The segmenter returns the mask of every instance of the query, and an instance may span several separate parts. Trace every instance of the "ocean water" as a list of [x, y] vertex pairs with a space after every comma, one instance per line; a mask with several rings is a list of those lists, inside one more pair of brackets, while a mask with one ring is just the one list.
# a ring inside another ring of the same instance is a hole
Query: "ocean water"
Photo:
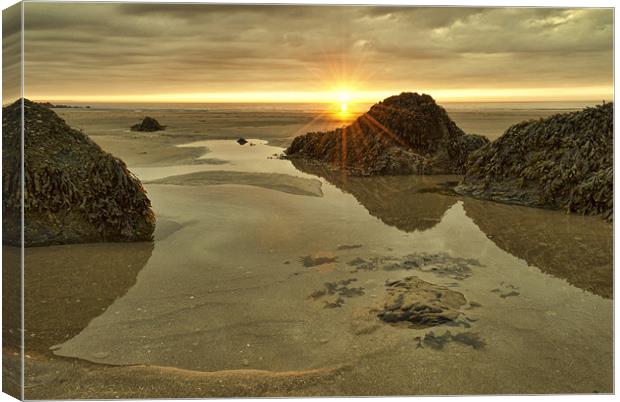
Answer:
[[[88, 103], [76, 102], [53, 101], [52, 103], [84, 107], [89, 106], [94, 109], [130, 109], [165, 110], [217, 110], [240, 111], [304, 111], [313, 112], [336, 111], [340, 110], [340, 103], [215, 103], [189, 103], [185, 102], [167, 103], [152, 103], [92, 102]], [[589, 101], [551, 101], [527, 102], [437, 102], [448, 110], [557, 110], [579, 109], [601, 103], [604, 100], [593, 100]], [[349, 111], [356, 112], [365, 112], [373, 103], [348, 103]]]
[[[282, 137], [290, 141], [293, 137], [307, 132], [328, 130], [348, 124], [361, 114], [368, 110], [371, 104], [349, 103], [347, 113], [340, 112], [340, 104], [296, 103], [277, 104], [273, 103], [156, 103], [104, 103], [76, 104], [66, 103], [79, 106], [90, 106], [91, 110], [99, 113], [80, 114], [81, 109], [57, 109], [60, 113], [74, 119], [77, 124], [90, 127], [106, 123], [97, 119], [113, 112], [117, 117], [126, 116], [135, 119], [145, 115], [150, 115], [165, 120], [170, 115], [195, 120], [193, 126], [200, 126], [201, 129], [218, 130], [224, 135], [231, 131], [245, 127], [253, 127], [255, 131], [245, 134], [252, 136]], [[525, 120], [539, 119], [559, 113], [574, 111], [598, 104], [603, 101], [566, 101], [559, 102], [450, 102], [442, 104], [450, 116], [464, 132], [484, 135], [492, 140], [497, 138], [510, 126]], [[270, 132], [261, 131], [271, 125], [274, 126]], [[236, 130], [242, 136], [242, 130]]]

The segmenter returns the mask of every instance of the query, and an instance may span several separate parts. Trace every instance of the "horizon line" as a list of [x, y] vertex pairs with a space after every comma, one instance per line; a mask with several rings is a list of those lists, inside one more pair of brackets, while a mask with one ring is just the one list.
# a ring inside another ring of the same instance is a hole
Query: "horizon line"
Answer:
[[614, 86], [604, 86], [559, 87], [513, 88], [477, 88], [455, 89], [421, 88], [415, 90], [359, 90], [355, 88], [345, 88], [323, 91], [276, 91], [192, 93], [165, 93], [144, 95], [127, 94], [92, 96], [93, 95], [34, 93], [30, 95], [24, 94], [24, 98], [33, 99], [43, 102], [108, 103], [245, 103], [270, 103], [279, 104], [283, 103], [300, 104], [306, 103], [325, 104], [359, 104], [376, 103], [389, 97], [406, 92], [414, 92], [431, 95], [437, 102], [543, 102], [614, 100]]
[[[229, 104], [258, 105], [262, 104], [267, 105], [278, 105], [285, 104], [298, 105], [311, 104], [330, 105], [338, 103], [336, 102], [300, 101], [136, 101], [121, 101], [117, 100], [101, 101], [89, 101], [66, 99], [29, 99], [40, 104], [46, 102], [54, 104], [83, 104], [87, 103], [98, 104], [151, 104], [155, 105], [172, 104]], [[593, 102], [600, 103], [604, 102], [609, 103], [613, 102], [614, 98], [606, 98], [574, 99], [569, 99], [521, 100], [449, 100], [440, 102], [445, 104], [456, 103], [550, 103], [555, 102], [578, 103], [589, 103]], [[364, 105], [378, 103], [371, 101], [358, 101], [354, 102], [346, 102], [350, 105]], [[18, 99], [3, 103], [3, 105], [11, 104]]]

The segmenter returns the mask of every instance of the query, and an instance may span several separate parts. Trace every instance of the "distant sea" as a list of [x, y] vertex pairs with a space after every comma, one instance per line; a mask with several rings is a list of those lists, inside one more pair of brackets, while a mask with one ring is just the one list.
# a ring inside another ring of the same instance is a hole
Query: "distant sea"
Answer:
[[[340, 104], [318, 103], [100, 103], [96, 102], [82, 103], [63, 101], [51, 101], [55, 105], [89, 106], [90, 109], [55, 109], [59, 112], [65, 110], [64, 114], [74, 111], [98, 110], [107, 115], [106, 119], [113, 119], [115, 112], [142, 114], [148, 113], [169, 120], [165, 113], [183, 114], [185, 119], [193, 119], [200, 123], [203, 129], [209, 120], [216, 127], [223, 124], [227, 127], [236, 127], [261, 126], [263, 131], [267, 130], [265, 121], [290, 117], [290, 127], [279, 125], [268, 130], [271, 136], [276, 129], [282, 130], [281, 136], [302, 134], [306, 132], [330, 130], [350, 123], [360, 115], [368, 110], [371, 105], [362, 103], [349, 103], [347, 113], [340, 113]], [[497, 138], [511, 125], [524, 121], [543, 118], [556, 114], [578, 110], [604, 102], [594, 101], [530, 102], [440, 102], [449, 115], [463, 131], [487, 136], [491, 141]], [[87, 123], [90, 118], [97, 120], [97, 116], [86, 113], [81, 116], [81, 124]], [[306, 126], [304, 115], [311, 115], [313, 124]]]
[[[321, 112], [337, 110], [340, 104], [333, 103], [121, 103], [87, 102], [51, 101], [51, 103], [75, 106], [89, 107], [99, 109], [133, 109], [172, 110], [206, 110], [255, 111], [290, 111]], [[529, 102], [439, 102], [446, 110], [467, 110], [471, 111], [478, 110], [482, 111], [499, 110], [574, 110], [602, 103], [604, 100], [594, 100], [590, 101], [551, 101]], [[361, 113], [367, 111], [372, 103], [348, 103], [350, 113]]]

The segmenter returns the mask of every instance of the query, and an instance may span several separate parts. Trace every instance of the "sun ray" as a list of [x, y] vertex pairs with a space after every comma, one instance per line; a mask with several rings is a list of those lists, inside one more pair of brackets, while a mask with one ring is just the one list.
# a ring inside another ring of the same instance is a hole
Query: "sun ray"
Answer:
[[365, 113], [362, 117], [375, 127], [379, 129], [379, 133], [381, 134], [385, 133], [393, 140], [403, 147], [409, 150], [414, 151], [411, 146], [411, 145], [407, 143], [397, 136], [389, 129], [382, 124], [369, 114]]

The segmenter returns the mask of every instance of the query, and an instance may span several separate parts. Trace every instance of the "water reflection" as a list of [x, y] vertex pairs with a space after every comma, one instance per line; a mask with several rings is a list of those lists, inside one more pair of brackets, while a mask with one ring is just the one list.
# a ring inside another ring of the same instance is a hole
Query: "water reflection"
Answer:
[[347, 176], [344, 172], [331, 170], [323, 165], [301, 160], [292, 160], [293, 165], [303, 172], [321, 177], [344, 191], [353, 195], [366, 210], [386, 224], [407, 232], [428, 230], [437, 224], [448, 209], [459, 200], [463, 201], [466, 214], [479, 228], [482, 232], [500, 248], [553, 276], [564, 279], [576, 287], [606, 298], [613, 297], [613, 227], [599, 218], [567, 215], [562, 212], [508, 205], [447, 194], [441, 185], [459, 178], [452, 176], [405, 176], [359, 177]]
[[452, 176], [397, 176], [363, 177], [348, 176], [345, 172], [332, 170], [324, 165], [302, 160], [295, 159], [291, 161], [295, 167], [303, 172], [321, 177], [345, 192], [353, 195], [357, 200], [371, 215], [376, 217], [386, 224], [407, 232], [428, 230], [438, 224], [446, 211], [457, 202], [457, 198], [435, 192], [441, 183], [456, 179]]
[[464, 204], [465, 212], [483, 232], [500, 248], [551, 275], [565, 279], [575, 286], [606, 298], [613, 298], [613, 227], [599, 218], [564, 214], [558, 211], [552, 211], [508, 205], [466, 198]]
[[3, 363], [3, 391], [17, 398], [21, 396], [21, 378], [22, 372], [20, 351], [22, 322], [21, 315], [21, 250], [17, 247], [3, 246], [2, 251], [2, 319]]
[[25, 341], [27, 350], [48, 354], [50, 347], [61, 343], [75, 336], [87, 326], [92, 319], [100, 315], [113, 301], [122, 296], [136, 283], [137, 276], [151, 256], [154, 246], [150, 241], [140, 243], [105, 243], [29, 248], [25, 249]]

